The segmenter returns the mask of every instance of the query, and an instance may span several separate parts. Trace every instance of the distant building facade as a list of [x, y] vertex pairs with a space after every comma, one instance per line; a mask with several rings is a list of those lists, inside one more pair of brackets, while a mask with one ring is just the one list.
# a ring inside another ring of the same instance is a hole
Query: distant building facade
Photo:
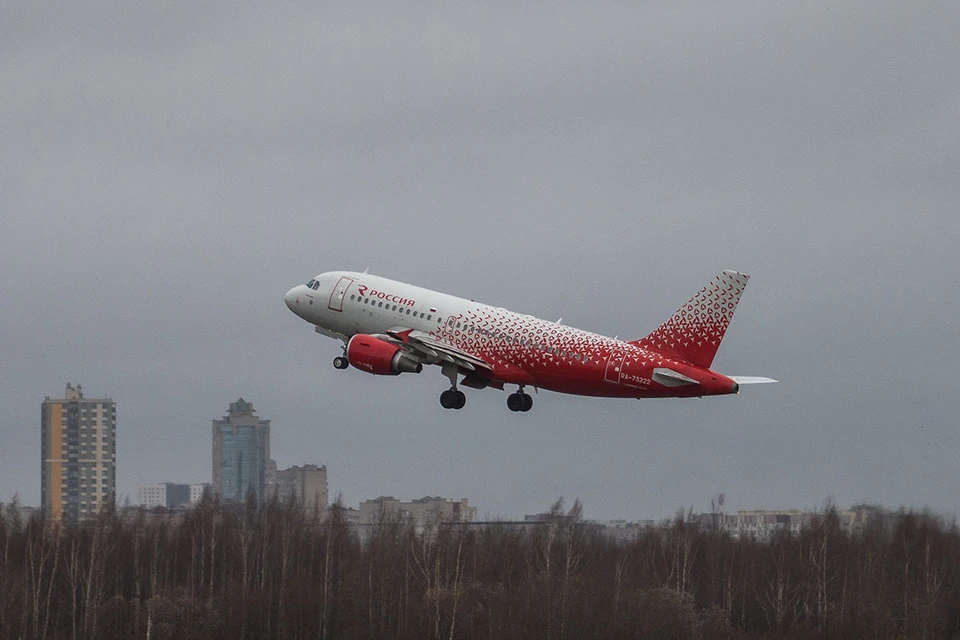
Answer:
[[283, 501], [293, 500], [302, 506], [309, 512], [321, 512], [327, 507], [328, 497], [327, 470], [325, 466], [318, 466], [311, 464], [306, 464], [302, 466], [295, 466], [275, 472], [275, 489], [278, 500]]
[[205, 492], [210, 491], [211, 484], [207, 483], [184, 484], [178, 483], [156, 483], [150, 484], [138, 485], [137, 494], [137, 506], [149, 508], [163, 507], [168, 508], [179, 508], [200, 502]]
[[190, 503], [190, 485], [171, 483], [157, 483], [155, 484], [138, 485], [137, 496], [137, 505], [149, 508], [160, 507], [174, 508]]
[[377, 498], [360, 503], [359, 516], [361, 524], [374, 524], [384, 519], [398, 519], [411, 522], [418, 528], [448, 522], [470, 522], [476, 520], [476, 507], [470, 507], [466, 498], [459, 501], [447, 500], [441, 497], [426, 497], [405, 502], [390, 496], [381, 496]]
[[243, 502], [251, 491], [259, 503], [263, 503], [266, 493], [267, 477], [269, 460], [270, 420], [260, 420], [256, 415], [252, 404], [241, 398], [229, 405], [228, 414], [221, 419], [212, 421], [213, 458], [212, 473], [214, 495], [227, 502]]
[[212, 490], [210, 483], [194, 483], [189, 485], [189, 504], [196, 504], [200, 502], [205, 494]]
[[67, 383], [64, 399], [45, 398], [41, 407], [41, 501], [44, 515], [49, 518], [73, 523], [97, 515], [105, 506], [114, 506], [116, 493], [116, 404], [111, 398], [84, 398], [81, 385], [74, 387]]
[[[735, 538], [752, 538], [765, 541], [782, 531], [794, 535], [799, 534], [803, 528], [812, 525], [816, 519], [825, 517], [823, 512], [794, 509], [781, 510], [740, 510], [735, 514], [713, 513], [702, 513], [694, 517], [693, 522], [706, 530], [715, 530], [729, 534]], [[873, 522], [884, 523], [892, 517], [891, 512], [878, 507], [866, 505], [855, 505], [848, 510], [835, 510], [838, 525], [843, 530], [852, 535], [860, 534], [867, 525]]]
[[789, 510], [742, 510], [738, 511], [734, 521], [725, 523], [730, 531], [738, 537], [749, 537], [761, 539], [767, 539], [782, 530], [797, 535], [805, 523], [809, 521], [810, 514], [801, 510], [793, 509]]
[[652, 519], [645, 519], [636, 521], [616, 520], [612, 520], [595, 524], [595, 530], [606, 537], [621, 542], [629, 542], [634, 541], [641, 537], [647, 531], [659, 528], [662, 524]]
[[13, 503], [7, 504], [0, 503], [0, 520], [5, 521], [8, 525], [12, 525], [15, 520], [19, 519], [20, 523], [24, 524], [36, 515], [41, 509], [33, 506], [16, 504]]

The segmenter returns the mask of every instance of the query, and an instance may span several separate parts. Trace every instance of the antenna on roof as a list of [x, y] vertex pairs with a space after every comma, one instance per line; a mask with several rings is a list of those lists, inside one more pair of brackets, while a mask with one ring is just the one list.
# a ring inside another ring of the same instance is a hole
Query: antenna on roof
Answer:
[[369, 267], [368, 267], [363, 270], [362, 274], [367, 274], [369, 269]]
[[560, 317], [556, 322], [557, 325], [562, 324], [562, 317]]

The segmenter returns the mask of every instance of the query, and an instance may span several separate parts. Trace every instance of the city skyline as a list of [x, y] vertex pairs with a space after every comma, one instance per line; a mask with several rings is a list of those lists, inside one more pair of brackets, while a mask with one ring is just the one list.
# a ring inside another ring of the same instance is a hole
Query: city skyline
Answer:
[[[267, 427], [267, 456], [266, 460], [268, 467], [264, 469], [264, 482], [270, 481], [275, 485], [273, 491], [278, 489], [278, 465], [269, 455], [269, 432], [270, 420], [262, 420], [257, 416], [252, 402], [247, 402], [241, 395], [237, 401], [229, 403], [227, 415], [211, 421], [216, 435], [217, 425], [229, 425], [231, 417], [235, 418], [244, 416], [256, 423]], [[826, 494], [819, 503], [799, 505], [787, 505], [780, 502], [761, 505], [751, 505], [746, 509], [738, 509], [738, 511], [780, 511], [792, 510], [807, 513], [817, 511], [824, 503], [833, 501], [833, 494]], [[678, 504], [671, 512], [655, 514], [651, 522], [656, 522], [674, 517], [677, 512], [700, 509], [717, 498], [717, 494], [699, 497], [700, 502], [692, 502], [688, 504]], [[139, 494], [142, 486], [178, 484], [167, 481], [147, 482], [137, 479], [136, 489], [129, 494], [117, 494], [117, 505], [121, 506], [128, 501], [135, 504], [140, 504]], [[106, 401], [116, 404], [112, 398], [84, 398], [80, 383], [75, 388], [68, 382], [65, 396], [69, 400], [80, 400], [97, 403]], [[645, 520], [650, 514], [632, 512], [612, 515], [601, 520], [608, 521], [615, 521], [623, 519]], [[355, 503], [362, 505], [373, 500], [382, 500], [384, 496], [391, 493], [388, 486], [378, 493], [379, 498], [357, 496], [352, 502], [344, 500], [346, 506]], [[16, 491], [9, 496], [0, 496], [0, 503], [9, 502], [16, 494], [22, 505], [28, 507], [44, 508], [41, 500], [37, 505], [23, 500], [24, 492]], [[316, 464], [305, 462], [300, 465], [293, 465], [288, 469], [279, 470], [280, 473], [312, 468], [317, 469]], [[182, 486], [207, 486], [214, 492], [213, 472], [210, 473], [210, 482], [187, 483]], [[873, 502], [878, 506], [891, 509], [901, 507], [914, 508], [910, 505], [892, 505]], [[507, 519], [519, 517], [519, 513], [498, 514], [492, 517]], [[945, 517], [955, 517], [957, 512], [948, 510], [934, 511]], [[434, 487], [425, 492], [429, 495], [435, 494], [438, 488]], [[848, 503], [852, 505], [872, 502], [855, 500]], [[326, 485], [326, 463], [321, 468], [324, 475], [324, 485]], [[325, 489], [323, 495], [328, 505], [330, 500]], [[170, 471], [166, 477], [176, 476], [178, 472]], [[340, 495], [342, 491], [334, 489], [333, 495]], [[46, 396], [44, 404], [51, 402], [50, 396]], [[571, 499], [580, 496], [556, 496]], [[419, 498], [410, 497], [415, 503]], [[196, 502], [193, 496], [189, 502]], [[269, 480], [272, 472], [274, 480]], [[475, 512], [477, 507], [471, 507]]]

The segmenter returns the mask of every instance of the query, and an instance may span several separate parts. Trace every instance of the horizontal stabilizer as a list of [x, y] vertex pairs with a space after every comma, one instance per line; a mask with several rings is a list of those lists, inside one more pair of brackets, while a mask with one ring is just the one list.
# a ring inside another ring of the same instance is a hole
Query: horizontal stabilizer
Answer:
[[726, 376], [740, 385], [775, 383], [780, 381], [771, 378], [754, 376]]
[[659, 384], [669, 387], [674, 387], [688, 385], [694, 385], [699, 384], [696, 380], [667, 368], [654, 368], [652, 379]]

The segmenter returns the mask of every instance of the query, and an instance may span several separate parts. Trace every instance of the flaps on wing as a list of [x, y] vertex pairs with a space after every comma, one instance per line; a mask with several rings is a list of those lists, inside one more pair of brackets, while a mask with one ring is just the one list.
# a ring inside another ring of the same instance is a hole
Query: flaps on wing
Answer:
[[392, 327], [386, 330], [387, 335], [396, 339], [403, 343], [407, 343], [410, 334], [416, 330], [405, 327]]
[[318, 325], [315, 325], [315, 331], [320, 334], [329, 337], [341, 340], [345, 342], [349, 342], [349, 336], [341, 333], [324, 328]]
[[460, 385], [472, 388], [481, 389], [489, 387], [503, 390], [505, 385], [501, 382], [476, 372], [471, 372], [462, 379]]
[[669, 387], [674, 387], [700, 384], [696, 380], [672, 370], [668, 368], [655, 368], [653, 372], [652, 379], [659, 384]]
[[424, 358], [428, 363], [449, 362], [471, 372], [479, 369], [490, 372], [493, 368], [483, 360], [437, 339], [425, 332], [405, 327], [398, 327], [387, 329], [387, 336], [403, 344], [407, 350]]

